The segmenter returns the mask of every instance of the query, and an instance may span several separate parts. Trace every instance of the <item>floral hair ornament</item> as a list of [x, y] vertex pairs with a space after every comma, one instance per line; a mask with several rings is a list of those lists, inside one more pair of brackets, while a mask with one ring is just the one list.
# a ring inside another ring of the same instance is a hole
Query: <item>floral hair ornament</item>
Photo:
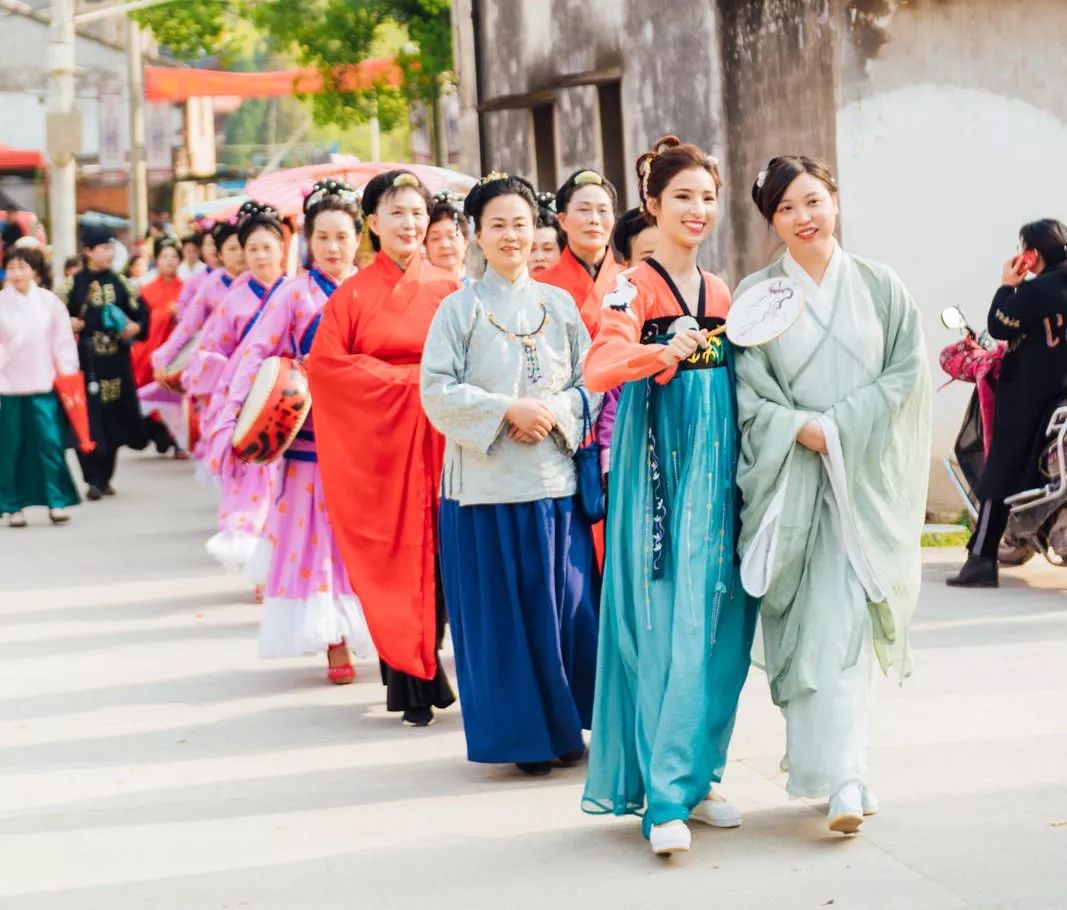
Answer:
[[43, 250], [44, 246], [36, 236], [30, 235], [25, 235], [14, 242], [13, 248], [18, 249], [26, 249]]
[[554, 214], [556, 213], [555, 200], [555, 194], [552, 192], [543, 191], [537, 193], [535, 198], [539, 207], [548, 210]]
[[573, 183], [576, 187], [581, 186], [592, 185], [603, 186], [604, 182], [604, 178], [597, 172], [590, 170], [579, 172], [574, 178]]
[[648, 193], [648, 182], [650, 174], [652, 161], [658, 152], [653, 151], [647, 153], [639, 160], [638, 169], [641, 185], [641, 208], [647, 211], [646, 204]]
[[360, 198], [359, 194], [347, 184], [334, 179], [326, 179], [318, 182], [304, 193], [305, 197], [303, 205], [303, 211], [306, 216], [312, 207], [320, 203], [329, 196], [336, 196], [344, 203], [358, 205]]
[[407, 172], [402, 172], [396, 176], [392, 182], [392, 188], [397, 189], [403, 187], [419, 187], [419, 180], [415, 175]]
[[478, 181], [478, 186], [483, 186], [493, 181], [505, 179], [509, 176], [506, 172], [501, 172], [494, 170], [492, 170]]
[[757, 176], [756, 183], [756, 188], [762, 190], [765, 184], [767, 177], [767, 171], [762, 169]]

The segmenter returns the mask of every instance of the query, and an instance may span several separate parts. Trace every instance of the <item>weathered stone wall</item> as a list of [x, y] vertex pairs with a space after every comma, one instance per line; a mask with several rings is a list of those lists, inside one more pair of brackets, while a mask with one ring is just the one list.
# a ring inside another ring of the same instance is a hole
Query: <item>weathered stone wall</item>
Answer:
[[836, 117], [842, 38], [847, 24], [843, 5], [833, 0], [721, 0], [718, 4], [723, 52], [722, 78], [727, 128], [727, 175], [731, 189], [729, 215], [734, 240], [731, 264], [735, 279], [766, 265], [779, 243], [753, 205], [750, 194], [752, 183], [771, 157], [782, 154], [804, 154], [836, 164]]

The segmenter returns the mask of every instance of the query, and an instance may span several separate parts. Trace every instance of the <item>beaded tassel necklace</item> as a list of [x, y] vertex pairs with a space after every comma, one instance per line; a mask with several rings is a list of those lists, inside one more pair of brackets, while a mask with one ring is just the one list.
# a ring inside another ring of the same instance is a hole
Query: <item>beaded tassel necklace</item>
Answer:
[[543, 377], [542, 369], [536, 345], [536, 337], [543, 334], [548, 321], [547, 308], [542, 301], [539, 305], [542, 317], [540, 322], [536, 329], [530, 332], [521, 333], [512, 331], [497, 321], [494, 313], [486, 308], [486, 314], [489, 321], [496, 329], [506, 335], [510, 341], [519, 341], [523, 346], [528, 381], [532, 384], [538, 384]]

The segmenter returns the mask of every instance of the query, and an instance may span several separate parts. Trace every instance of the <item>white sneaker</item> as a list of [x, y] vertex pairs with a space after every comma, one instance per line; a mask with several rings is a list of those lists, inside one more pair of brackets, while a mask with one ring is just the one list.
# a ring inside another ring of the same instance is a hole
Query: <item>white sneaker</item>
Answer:
[[722, 828], [736, 828], [742, 826], [742, 817], [739, 809], [716, 792], [712, 790], [699, 805], [693, 809], [689, 819], [698, 821], [713, 827]]
[[877, 815], [880, 810], [880, 804], [877, 796], [863, 784], [861, 787], [861, 797], [862, 811], [864, 816], [870, 816]]
[[650, 842], [653, 852], [658, 855], [669, 855], [688, 852], [691, 846], [691, 833], [687, 825], [682, 820], [675, 820], [659, 825], [653, 825], [650, 832]]
[[830, 799], [828, 810], [828, 827], [832, 831], [848, 835], [855, 835], [863, 825], [864, 819], [863, 803], [860, 783], [855, 782], [847, 784]]

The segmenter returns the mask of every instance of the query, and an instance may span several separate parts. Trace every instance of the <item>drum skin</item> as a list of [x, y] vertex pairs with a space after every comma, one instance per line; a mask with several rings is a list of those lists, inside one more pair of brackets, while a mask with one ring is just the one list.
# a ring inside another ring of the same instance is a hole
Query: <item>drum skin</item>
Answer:
[[251, 390], [239, 415], [233, 438], [233, 449], [238, 458], [245, 462], [264, 465], [274, 462], [287, 450], [304, 424], [311, 407], [311, 400], [306, 371], [302, 363], [289, 357], [274, 356], [268, 358], [261, 364]]
[[161, 386], [171, 391], [178, 392], [183, 392], [181, 378], [182, 374], [191, 361], [193, 353], [197, 350], [199, 343], [199, 333], [186, 343], [178, 352], [173, 359], [162, 371], [163, 378], [158, 382]]

